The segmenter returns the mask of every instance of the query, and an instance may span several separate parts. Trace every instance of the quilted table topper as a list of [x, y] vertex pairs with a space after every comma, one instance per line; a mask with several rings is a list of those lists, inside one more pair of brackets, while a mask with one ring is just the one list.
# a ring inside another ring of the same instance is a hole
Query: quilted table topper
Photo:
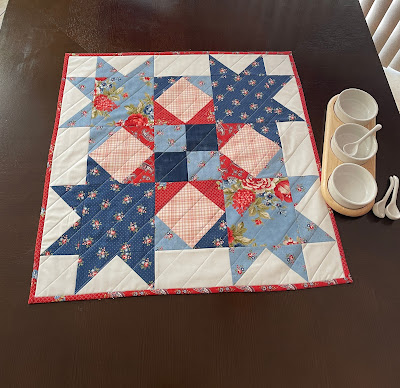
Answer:
[[55, 125], [49, 154], [29, 303], [145, 295], [292, 290], [351, 282], [333, 215], [321, 196], [319, 174], [320, 166], [300, 81], [290, 52], [225, 53], [217, 52], [90, 54], [66, 54]]

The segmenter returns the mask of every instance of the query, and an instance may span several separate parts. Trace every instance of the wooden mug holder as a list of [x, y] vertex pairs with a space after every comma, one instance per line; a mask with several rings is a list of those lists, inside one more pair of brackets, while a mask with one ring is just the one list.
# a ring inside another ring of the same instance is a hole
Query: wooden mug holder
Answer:
[[[327, 204], [335, 211], [346, 216], [355, 217], [361, 216], [369, 212], [372, 208], [376, 200], [371, 201], [368, 205], [358, 209], [349, 209], [340, 205], [331, 196], [328, 189], [328, 180], [333, 171], [336, 167], [344, 162], [337, 158], [331, 148], [331, 139], [336, 129], [337, 128], [344, 123], [338, 119], [334, 112], [334, 105], [339, 95], [335, 95], [329, 102], [327, 106], [327, 110], [325, 126], [325, 131], [323, 149], [321, 177], [321, 193]], [[369, 171], [375, 179], [376, 165], [376, 155], [375, 155], [361, 166]], [[376, 125], [376, 120], [375, 118], [366, 125], [366, 128], [371, 129]]]

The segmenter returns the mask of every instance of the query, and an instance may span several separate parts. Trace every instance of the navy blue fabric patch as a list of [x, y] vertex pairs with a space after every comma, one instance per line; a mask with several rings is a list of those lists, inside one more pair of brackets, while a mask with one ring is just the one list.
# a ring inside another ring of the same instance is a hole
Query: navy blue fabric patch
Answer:
[[70, 254], [79, 255], [75, 292], [77, 292], [89, 281], [112, 259], [117, 255], [123, 260], [145, 281], [150, 285], [154, 280], [154, 231], [155, 225], [154, 218], [155, 206], [154, 183], [128, 184], [120, 184], [110, 178], [101, 185], [51, 186], [56, 192], [81, 218], [46, 250], [45, 254]]
[[187, 167], [186, 152], [171, 152], [159, 153], [155, 152], [155, 180], [158, 182], [168, 182], [187, 181], [188, 179]]
[[218, 146], [216, 130], [216, 126], [213, 124], [201, 124], [197, 125], [186, 126], [186, 133], [187, 151], [203, 151], [218, 150]]
[[87, 172], [86, 181], [88, 185], [99, 184], [99, 185], [103, 183], [111, 178], [111, 175], [106, 171], [96, 162], [89, 156], [88, 155], [87, 166]]
[[229, 246], [228, 242], [227, 227], [226, 217], [225, 212], [218, 221], [214, 225], [199, 241], [194, 248], [222, 247], [227, 247]]
[[261, 56], [258, 58], [242, 72], [238, 74], [234, 72], [216, 60], [213, 56], [209, 56], [212, 63], [211, 70], [211, 75], [213, 91], [216, 120], [222, 123], [253, 123], [261, 124], [259, 127], [268, 126], [268, 123], [278, 121], [302, 121], [302, 119], [273, 99], [278, 92], [289, 82], [292, 76], [288, 75], [267, 75], [265, 69]]
[[261, 124], [257, 123], [252, 123], [252, 126], [254, 130], [255, 130], [262, 135], [278, 144], [281, 148], [282, 147], [281, 143], [278, 129], [277, 125], [275, 121], [272, 120], [276, 119], [278, 122], [278, 120], [274, 115], [274, 118], [266, 124], [264, 123]]
[[176, 76], [172, 77], [173, 76], [169, 77], [155, 77], [154, 80], [154, 98], [155, 100], [159, 97], [168, 89], [181, 78], [180, 76]]

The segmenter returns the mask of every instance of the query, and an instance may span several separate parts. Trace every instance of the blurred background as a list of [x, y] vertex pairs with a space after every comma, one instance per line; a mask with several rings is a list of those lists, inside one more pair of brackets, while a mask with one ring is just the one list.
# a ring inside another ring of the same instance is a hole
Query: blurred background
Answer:
[[4, 18], [5, 11], [8, 3], [8, 0], [0, 0], [0, 29]]
[[389, 83], [398, 108], [400, 112], [400, 0], [359, 0], [377, 51]]

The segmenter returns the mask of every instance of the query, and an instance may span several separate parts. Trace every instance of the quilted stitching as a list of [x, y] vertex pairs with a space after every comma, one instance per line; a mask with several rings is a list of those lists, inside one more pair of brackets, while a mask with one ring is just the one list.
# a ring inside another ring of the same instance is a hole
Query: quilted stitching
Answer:
[[[132, 241], [136, 241], [141, 234], [141, 231], [144, 230], [148, 226], [152, 224], [152, 218], [146, 222], [140, 227], [136, 231], [132, 238], [128, 239], [126, 243], [128, 245], [132, 245]], [[136, 210], [137, 206], [141, 204], [144, 197], [142, 197], [135, 203], [125, 215], [129, 219]], [[99, 249], [101, 237], [94, 245], [85, 252], [86, 257], [90, 253]], [[145, 258], [148, 254], [148, 253], [152, 251], [152, 246], [147, 250], [143, 251], [140, 255]], [[110, 229], [115, 227], [118, 223], [118, 221], [114, 222], [109, 225]], [[136, 270], [140, 266], [140, 262], [133, 267], [133, 270]], [[121, 198], [121, 195], [114, 198], [111, 202], [115, 201]], [[91, 279], [88, 279], [80, 288], [81, 288]], [[123, 192], [121, 191], [120, 195]]]
[[[301, 104], [300, 97], [297, 87], [298, 86], [296, 86], [291, 97], [287, 101], [283, 102], [281, 101], [282, 104], [287, 107], [291, 107], [293, 105], [291, 104], [294, 99], [297, 98], [300, 103], [300, 104], [299, 108], [300, 112], [296, 109], [296, 110], [293, 108], [290, 109], [295, 112], [299, 117], [304, 118], [303, 115]], [[274, 98], [275, 101], [279, 102], [280, 101], [276, 98], [278, 97], [276, 95]], [[293, 78], [288, 82], [295, 82], [295, 79]]]
[[[73, 116], [76, 112], [69, 114], [70, 110], [75, 110], [80, 111], [75, 107], [79, 106], [82, 108], [92, 101], [75, 86], [67, 80], [69, 88], [65, 93], [63, 99], [63, 103], [61, 110], [61, 124], [63, 124]], [[63, 107], [68, 106], [67, 103], [72, 92], [76, 95], [72, 97], [80, 96], [75, 100], [74, 100], [70, 106], [64, 111]], [[84, 104], [80, 103], [85, 100]]]
[[280, 65], [284, 62], [286, 58], [284, 57], [283, 57], [281, 62], [280, 62], [275, 66], [271, 69], [270, 70], [271, 75], [277, 68], [279, 68]]
[[152, 151], [145, 145], [130, 134], [125, 129], [121, 129], [109, 139], [93, 152], [88, 154], [117, 180], [122, 183], [126, 177], [137, 168], [141, 166], [142, 163], [152, 155]]
[[[156, 285], [159, 285], [158, 281], [163, 278], [167, 274], [174, 270], [180, 262], [190, 268], [188, 273], [178, 274], [177, 276], [181, 278], [186, 278], [184, 284], [180, 284], [180, 287], [185, 287], [190, 281], [199, 271], [202, 267], [206, 266], [211, 259], [221, 261], [227, 261], [227, 248], [221, 249], [217, 248], [215, 249], [209, 249], [201, 251], [197, 250], [193, 253], [197, 256], [203, 252], [207, 252], [205, 260], [197, 264], [197, 260], [191, 260], [192, 256], [187, 254], [189, 251], [178, 251], [173, 253], [173, 260], [160, 272], [158, 267], [156, 274]], [[231, 284], [231, 280], [229, 274], [219, 272], [218, 270], [219, 277], [218, 281], [213, 281], [218, 284], [224, 279], [230, 279], [223, 285], [227, 285]], [[157, 252], [155, 255], [160, 256], [160, 264], [162, 264], [164, 252]], [[171, 253], [165, 252], [168, 256]], [[218, 255], [218, 258], [214, 257]]]
[[[50, 216], [62, 199], [80, 219], [43, 253], [50, 256], [79, 254], [75, 293], [81, 289], [118, 254], [129, 266], [126, 275], [115, 284], [104, 284], [104, 290], [113, 290], [111, 294], [128, 295], [117, 290], [135, 279], [130, 274], [137, 273], [150, 287], [142, 293], [165, 293], [154, 289], [158, 277], [172, 276], [184, 256], [185, 264], [179, 288], [202, 283], [200, 275], [205, 277], [203, 283], [210, 287], [207, 277], [213, 278], [212, 285], [230, 290], [238, 280], [241, 285], [234, 290], [261, 290], [262, 285], [248, 287], [240, 280], [247, 270], [255, 268], [246, 284], [251, 284], [261, 271], [268, 271], [269, 263], [279, 263], [279, 281], [272, 288], [280, 287], [280, 283], [303, 278], [306, 285], [308, 280], [303, 252], [305, 235], [309, 245], [331, 240], [333, 245], [324, 257], [336, 260], [336, 243], [318, 226], [329, 220], [326, 206], [317, 213], [321, 215], [315, 223], [296, 211], [290, 194], [291, 189], [285, 174], [285, 164], [294, 165], [303, 159], [300, 176], [315, 170], [314, 157], [304, 145], [308, 140], [308, 131], [287, 148], [292, 132], [287, 132], [293, 123], [302, 119], [288, 108], [299, 95], [294, 88], [291, 97], [285, 90], [279, 103], [273, 98], [288, 83], [297, 81], [292, 74], [272, 76], [264, 69], [265, 56], [238, 54], [234, 56], [209, 56], [210, 66], [205, 66], [205, 53], [200, 57], [171, 55], [167, 57], [113, 56], [77, 61], [69, 72], [78, 78], [71, 78], [64, 94], [67, 109], [62, 113], [69, 125], [57, 139], [62, 146], [52, 162], [64, 161], [69, 166], [55, 181], [68, 178], [75, 167], [87, 161], [87, 185], [53, 186], [58, 196], [45, 209]], [[117, 105], [107, 101], [111, 115], [90, 120], [93, 136], [90, 154], [69, 163], [63, 155], [84, 141], [85, 136], [68, 143], [74, 124], [87, 122], [74, 115], [86, 97], [102, 94], [104, 89], [90, 90], [91, 81], [85, 81], [88, 73], [107, 81], [117, 79], [115, 88], [125, 94]], [[161, 138], [162, 131], [174, 126], [153, 126], [153, 111], [156, 124], [158, 115], [168, 112], [187, 125], [171, 138]], [[140, 102], [145, 90], [151, 98], [154, 94], [149, 88], [157, 75], [164, 86], [170, 72], [171, 85], [157, 94], [158, 111], [153, 110], [153, 102]], [[263, 180], [240, 180], [219, 181], [222, 175], [226, 180], [230, 173], [223, 172], [227, 162], [238, 166], [246, 176], [263, 176]], [[161, 272], [154, 273], [164, 245], [175, 249], [172, 262]], [[140, 122], [154, 129], [155, 138], [147, 143], [146, 133], [137, 128], [128, 132], [123, 126], [129, 116], [129, 123]], [[218, 280], [210, 271], [219, 256], [230, 257], [230, 264], [220, 262]], [[240, 129], [225, 139], [224, 119]], [[313, 269], [314, 275], [323, 267], [321, 274], [328, 273], [331, 267], [319, 256], [319, 267]], [[282, 73], [278, 69], [292, 60], [283, 54], [271, 73]], [[198, 125], [208, 122], [215, 112], [218, 125], [208, 126], [206, 132]], [[191, 248], [209, 253], [191, 262]], [[52, 284], [59, 280], [49, 272], [38, 280]], [[133, 173], [137, 182], [144, 178], [156, 183], [126, 183]], [[67, 219], [58, 219], [46, 234], [57, 232], [57, 224], [65, 223]], [[171, 238], [182, 239], [176, 247], [161, 241]], [[137, 213], [147, 203], [147, 215], [139, 221]], [[95, 237], [87, 248], [81, 245], [90, 233]], [[125, 228], [128, 219], [136, 232], [131, 236]], [[118, 212], [126, 199], [129, 203], [120, 217]], [[228, 197], [221, 192], [236, 183]], [[263, 255], [263, 264], [253, 267], [259, 255]], [[104, 212], [100, 208], [104, 202], [112, 210]], [[157, 224], [163, 230], [155, 242]], [[211, 292], [209, 288], [198, 288], [192, 292]], [[97, 64], [96, 74], [90, 73], [95, 60]], [[292, 123], [278, 128], [279, 121]], [[286, 289], [293, 288], [292, 284], [281, 286]], [[146, 193], [155, 191], [150, 200]], [[306, 200], [312, 202], [315, 192]], [[166, 197], [160, 204], [164, 189]], [[308, 208], [303, 200], [301, 209]], [[120, 236], [112, 243], [115, 233]], [[159, 249], [159, 257], [153, 253]]]
[[[51, 178], [50, 176], [51, 185], [59, 185], [61, 180], [62, 184], [76, 184], [76, 182], [72, 180], [70, 181], [66, 175], [71, 171], [76, 171], [77, 165], [88, 158], [86, 154], [76, 161], [71, 164], [71, 159], [65, 158], [69, 164], [68, 169], [61, 174], [54, 178], [54, 167], [60, 159], [64, 158], [65, 154], [70, 151], [75, 149], [75, 152], [73, 152], [73, 156], [76, 157], [76, 149], [78, 148], [78, 144], [88, 135], [86, 131], [81, 137], [77, 139], [71, 144], [62, 152], [59, 155], [57, 151], [58, 145], [56, 141], [54, 153], [55, 158], [52, 161], [50, 165], [51, 170]], [[66, 132], [63, 138], [68, 137]], [[87, 149], [85, 146], [85, 150]]]
[[[140, 59], [136, 67], [133, 68], [130, 72], [126, 74], [127, 77], [128, 76], [139, 67], [145, 63], [145, 61], [151, 59], [151, 56], [128, 56], [129, 59], [130, 57], [134, 58], [125, 65], [118, 70], [118, 72], [125, 75], [125, 73], [123, 70], [130, 66], [132, 62], [137, 61], [140, 57]], [[104, 60], [112, 66], [113, 59], [120, 59], [124, 57], [118, 56], [114, 56], [110, 58], [104, 57], [101, 58]]]
[[[259, 271], [263, 270], [272, 256], [273, 254], [272, 252], [268, 252], [269, 255], [267, 260], [266, 260], [262, 266]], [[285, 279], [287, 275], [291, 270], [291, 269], [292, 268], [288, 267], [287, 271], [277, 283], [280, 284], [282, 284], [284, 279]], [[252, 281], [256, 275], [256, 273], [248, 283], [251, 284], [252, 282]]]
[[211, 228], [224, 212], [197, 189], [188, 183], [177, 193], [175, 197], [164, 206], [156, 215], [183, 239], [188, 245], [193, 247], [205, 233]]
[[239, 166], [254, 176], [257, 176], [268, 162], [276, 153], [280, 148], [277, 144], [259, 134], [259, 133], [255, 131], [246, 123], [221, 149], [221, 152], [228, 157]]
[[[135, 75], [133, 76], [122, 77], [123, 82], [118, 84], [119, 88], [123, 87], [127, 86], [125, 85], [133, 79], [137, 80], [141, 78], [140, 77]], [[104, 125], [109, 125], [107, 117], [105, 117], [99, 121], [95, 122], [93, 118], [92, 117], [91, 125], [95, 125], [96, 127], [100, 127]], [[149, 87], [144, 83], [139, 87], [140, 88], [135, 90], [135, 95], [141, 95], [144, 89]], [[124, 113], [121, 118], [124, 122], [127, 117], [128, 119], [128, 115], [125, 109], [120, 108], [120, 111]]]
[[311, 280], [313, 280], [316, 276], [318, 272], [318, 271], [321, 267], [325, 259], [329, 254], [335, 246], [334, 242], [331, 247], [327, 253], [325, 254], [325, 258], [322, 260], [320, 264], [314, 272], [314, 275]]
[[[96, 58], [91, 57], [87, 57], [87, 58], [83, 57], [79, 57], [75, 56], [75, 57], [70, 58], [68, 65], [66, 76], [84, 76], [88, 77], [91, 76], [95, 76], [91, 74], [87, 75], [84, 71], [79, 71], [86, 65], [90, 62], [92, 62]], [[71, 68], [71, 67], [74, 63], [76, 66], [76, 62], [78, 62], [78, 66], [77, 66], [72, 69]], [[82, 72], [86, 74], [83, 75]], [[94, 69], [95, 71], [95, 67], [94, 65]], [[73, 75], [71, 74], [74, 73]]]
[[[180, 74], [167, 74], [169, 73], [173, 73], [172, 71], [168, 72], [167, 69], [169, 70], [174, 64], [175, 60], [179, 60], [179, 58], [171, 58], [172, 60], [170, 64], [169, 64], [160, 71], [160, 69], [154, 69], [157, 70], [155, 76], [158, 77], [172, 76], [181, 75], [189, 75], [187, 74], [186, 74], [190, 68], [198, 59], [195, 55], [193, 60], [190, 59], [192, 58], [188, 57], [185, 58], [188, 63], [188, 64], [184, 66], [184, 68], [180, 70]], [[165, 60], [166, 56], [162, 55], [155, 55], [155, 64], [155, 68], [157, 68], [157, 64], [156, 62], [160, 62], [160, 60]], [[201, 75], [210, 75], [209, 73], [209, 69], [205, 70], [204, 71]], [[197, 76], [200, 74], [196, 74]]]
[[[132, 275], [132, 272], [129, 273], [122, 279], [121, 280], [118, 284], [113, 287], [113, 291], [117, 291], [121, 290], [120, 286], [128, 277]], [[151, 287], [147, 285], [146, 289]], [[117, 255], [116, 257], [118, 257]]]
[[[218, 110], [216, 111], [217, 119], [222, 122], [232, 122], [232, 114], [231, 110], [239, 109], [244, 114], [238, 122], [245, 122], [254, 123], [260, 120], [265, 126], [270, 122], [275, 121], [277, 117], [283, 116], [284, 112], [278, 112], [277, 108], [284, 110], [282, 105], [277, 104], [272, 111], [266, 110], [273, 100], [273, 95], [277, 93], [291, 78], [291, 76], [278, 76], [280, 84], [277, 86], [276, 81], [270, 76], [265, 74], [262, 69], [258, 71], [253, 69], [260, 69], [262, 61], [258, 60], [254, 62], [255, 67], [246, 74], [244, 70], [240, 75], [233, 74], [225, 75], [230, 71], [223, 66], [221, 70], [225, 70], [222, 75], [212, 75], [214, 91], [218, 101], [227, 101], [232, 99], [232, 104], [230, 109], [225, 109], [224, 114]], [[234, 100], [231, 96], [236, 89], [235, 98], [238, 102], [234, 104]], [[236, 88], [232, 85], [237, 78], [239, 84]], [[224, 86], [226, 85], [226, 89], [221, 89], [220, 84]], [[287, 111], [289, 114], [294, 112]]]
[[[52, 161], [52, 165], [55, 162], [63, 155], [72, 147], [77, 143], [81, 141], [87, 134], [85, 132], [81, 137], [77, 139], [71, 144], [69, 144], [67, 148], [60, 153], [56, 153], [56, 149], [55, 148], [54, 156]], [[58, 136], [58, 139], [59, 141], [64, 140], [60, 138], [62, 137], [68, 137], [68, 133], [66, 132], [64, 132]], [[56, 144], [57, 146], [57, 143]]]
[[181, 78], [158, 98], [157, 102], [162, 106], [184, 122], [188, 122], [194, 116], [213, 99], [190, 83], [183, 78]]
[[[305, 141], [309, 141], [309, 133], [305, 134], [303, 138], [294, 145], [293, 144], [292, 151], [287, 157], [287, 153], [286, 152], [285, 159], [285, 164], [287, 164], [289, 160], [291, 160], [294, 155], [296, 155], [296, 151]], [[309, 155], [306, 156], [311, 159], [310, 161], [303, 170], [302, 173], [297, 173], [293, 175], [299, 176], [297, 175], [304, 175], [304, 172], [307, 171], [310, 165], [315, 164], [315, 159]], [[293, 124], [293, 122], [286, 130], [281, 132], [280, 135], [282, 137], [284, 136]], [[304, 161], [304, 157], [303, 156], [302, 161]]]
[[[77, 265], [78, 258], [76, 258], [73, 263], [68, 266], [54, 279], [44, 288], [43, 288], [38, 296], [43, 295], [48, 288], [52, 285], [59, 279], [60, 279], [62, 275], [63, 275], [68, 271], [74, 266]], [[41, 270], [43, 270], [43, 267], [47, 264], [48, 266], [48, 261], [46, 261], [41, 263]]]
[[210, 180], [212, 179], [217, 180], [221, 179], [219, 158], [220, 156], [218, 152], [210, 151], [212, 152], [200, 151], [192, 151], [197, 154], [203, 157], [201, 162], [194, 166], [194, 159], [191, 163], [191, 156], [193, 153], [189, 153], [188, 158], [188, 177], [189, 181], [202, 180]]
[[[155, 152], [169, 152], [186, 151], [186, 132], [185, 125], [163, 125], [159, 126], [157, 124], [154, 128], [155, 136], [154, 140], [155, 144]], [[164, 138], [165, 131], [169, 134]], [[176, 132], [171, 134], [170, 135], [170, 131]], [[179, 133], [178, 137], [175, 136]]]
[[[249, 66], [252, 62], [258, 58], [258, 55], [253, 55], [227, 54], [223, 54], [221, 55], [213, 55], [214, 57], [215, 58], [225, 66], [229, 68], [239, 74]], [[236, 61], [231, 62], [231, 58], [236, 58]], [[245, 64], [240, 66], [237, 65], [241, 62]]]

